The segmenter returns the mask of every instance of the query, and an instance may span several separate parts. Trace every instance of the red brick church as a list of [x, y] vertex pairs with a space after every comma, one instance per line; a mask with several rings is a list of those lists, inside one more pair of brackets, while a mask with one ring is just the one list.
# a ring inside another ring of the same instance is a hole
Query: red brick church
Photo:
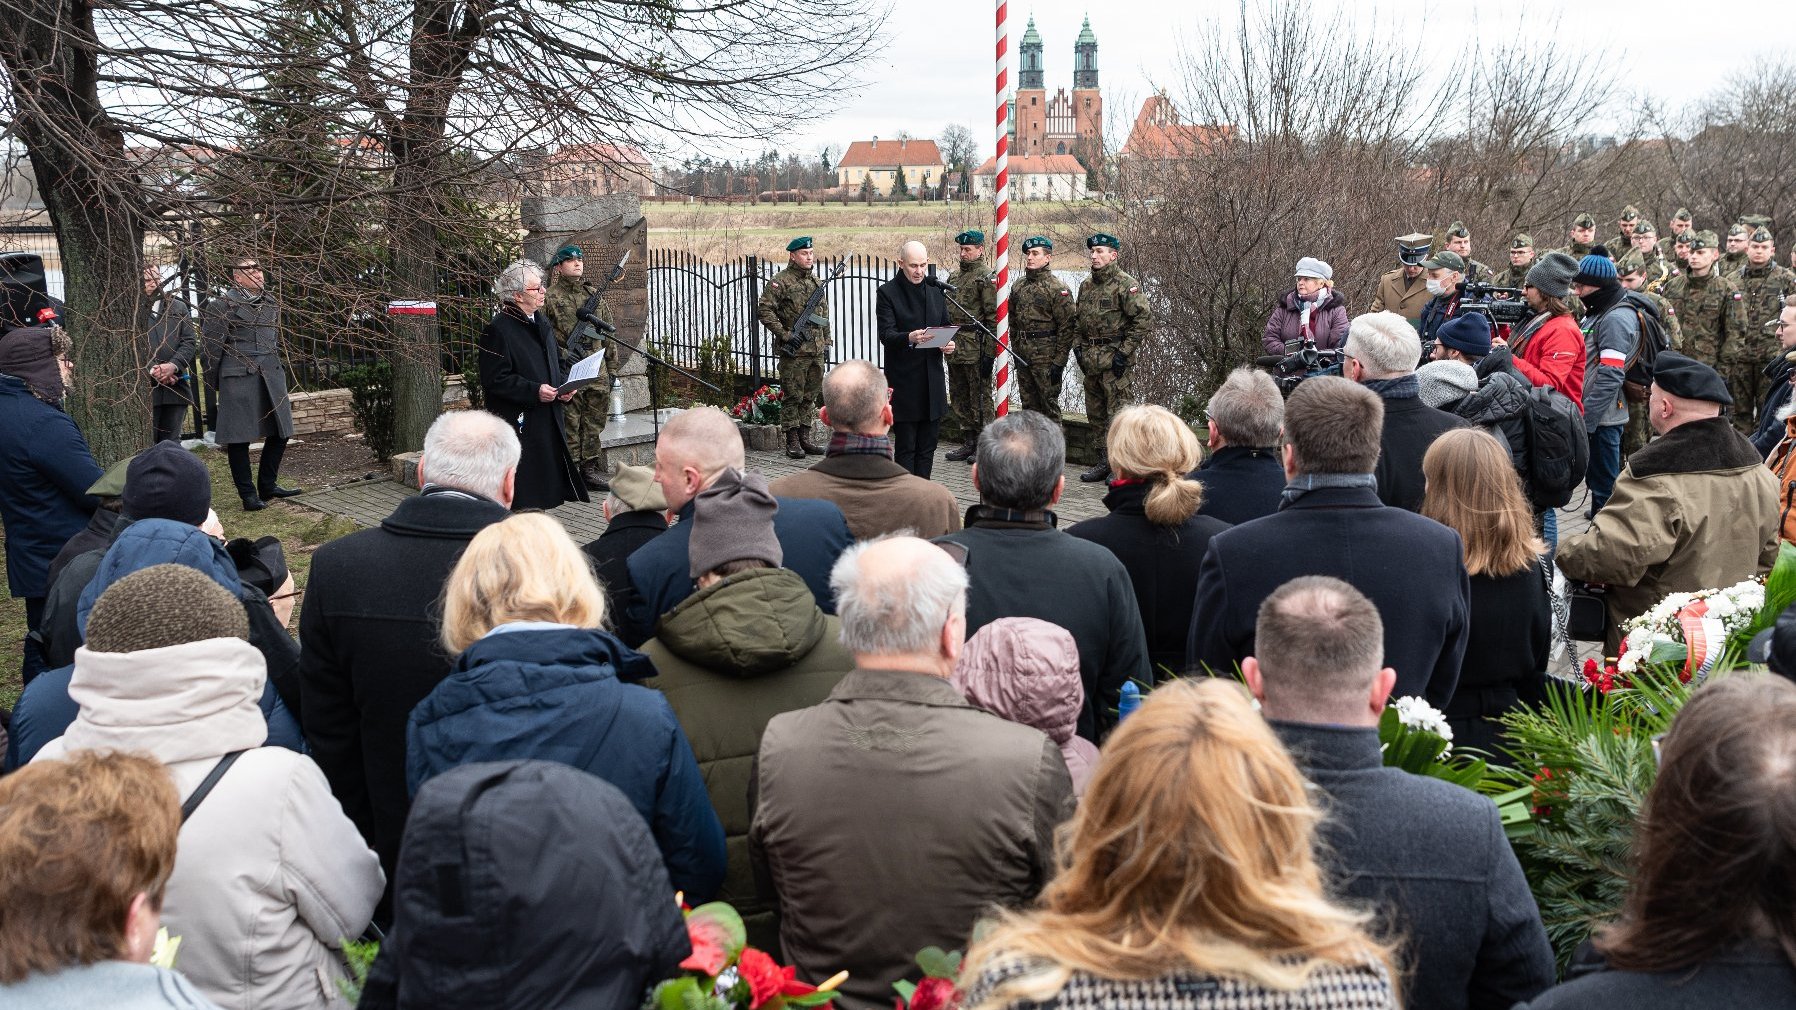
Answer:
[[1098, 89], [1097, 42], [1087, 15], [1074, 46], [1073, 89], [1059, 88], [1050, 99], [1044, 84], [1043, 44], [1031, 15], [1019, 48], [1018, 88], [1010, 108], [1010, 151], [1012, 158], [1032, 158], [1070, 155], [1088, 170], [1102, 157], [1103, 100]]

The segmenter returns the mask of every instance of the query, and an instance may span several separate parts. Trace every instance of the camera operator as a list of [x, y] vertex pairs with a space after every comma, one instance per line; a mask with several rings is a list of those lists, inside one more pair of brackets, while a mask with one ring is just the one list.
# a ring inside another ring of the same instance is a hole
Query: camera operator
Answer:
[[1420, 263], [1427, 273], [1427, 289], [1432, 298], [1424, 305], [1416, 326], [1424, 344], [1434, 341], [1441, 326], [1458, 313], [1461, 291], [1466, 275], [1467, 264], [1460, 255], [1449, 250], [1444, 250]]

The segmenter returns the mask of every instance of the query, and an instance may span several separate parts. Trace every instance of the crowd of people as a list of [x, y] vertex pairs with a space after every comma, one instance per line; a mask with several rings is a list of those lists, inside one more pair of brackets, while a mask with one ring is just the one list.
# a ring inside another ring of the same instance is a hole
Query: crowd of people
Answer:
[[[9, 576], [39, 612], [0, 787], [0, 1007], [313, 1008], [345, 1005], [349, 940], [382, 941], [360, 999], [366, 1007], [634, 1007], [694, 951], [677, 906], [723, 899], [741, 914], [748, 941], [813, 983], [840, 973], [837, 1006], [885, 1007], [924, 947], [962, 948], [961, 1007], [1387, 1008], [1796, 1006], [1796, 684], [1774, 672], [1715, 677], [1672, 722], [1629, 869], [1629, 896], [1564, 977], [1494, 803], [1460, 786], [1384, 767], [1377, 724], [1394, 698], [1422, 698], [1443, 712], [1457, 743], [1503, 758], [1505, 713], [1548, 698], [1553, 571], [1606, 590], [1609, 633], [1668, 593], [1729, 585], [1767, 571], [1785, 530], [1793, 422], [1763, 451], [1736, 428], [1737, 375], [1686, 342], [1640, 360], [1650, 303], [1627, 296], [1618, 265], [1575, 223], [1571, 251], [1509, 261], [1531, 315], [1504, 331], [1455, 294], [1484, 272], [1461, 225], [1438, 252], [1411, 235], [1381, 300], [1426, 273], [1433, 295], [1350, 316], [1327, 263], [1306, 258], [1264, 332], [1268, 352], [1333, 347], [1340, 364], [1286, 385], [1254, 367], [1228, 374], [1205, 405], [1205, 438], [1165, 407], [1129, 402], [1139, 287], [1113, 267], [1120, 241], [1093, 235], [1094, 305], [1033, 273], [1023, 326], [1070, 326], [1102, 419], [1103, 515], [1061, 528], [1068, 448], [1058, 413], [1025, 408], [989, 418], [959, 401], [983, 388], [982, 235], [962, 233], [960, 276], [943, 292], [914, 243], [878, 305], [888, 360], [811, 367], [828, 327], [806, 239], [761, 308], [817, 402], [789, 399], [787, 454], [819, 459], [772, 482], [751, 469], [738, 424], [715, 407], [682, 410], [663, 426], [653, 464], [595, 475], [568, 442], [571, 392], [540, 266], [513, 264], [480, 352], [486, 409], [443, 413], [427, 432], [414, 494], [378, 524], [317, 548], [300, 608], [280, 551], [224, 536], [203, 462], [171, 440], [101, 473], [62, 410], [68, 345], [56, 327], [18, 326], [0, 335], [0, 424], [34, 432], [0, 463]], [[970, 410], [971, 509], [929, 476], [944, 404]], [[543, 509], [602, 484], [605, 533], [583, 545]], [[1589, 529], [1557, 536], [1566, 475], [1588, 486]], [[1622, 458], [1636, 381], [1649, 440]], [[159, 925], [181, 940], [173, 969], [149, 965]], [[272, 379], [245, 369], [256, 407], [275, 426]], [[1036, 373], [1022, 387], [1057, 397], [1059, 375]], [[1796, 298], [1775, 327], [1796, 346]], [[1057, 347], [1059, 329], [1018, 334]]]

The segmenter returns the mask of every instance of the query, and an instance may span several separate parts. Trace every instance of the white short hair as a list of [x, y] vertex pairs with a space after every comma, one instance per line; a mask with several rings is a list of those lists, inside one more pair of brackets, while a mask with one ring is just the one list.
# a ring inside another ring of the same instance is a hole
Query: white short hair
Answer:
[[1400, 314], [1389, 311], [1363, 314], [1352, 319], [1344, 352], [1362, 363], [1370, 379], [1398, 377], [1413, 373], [1419, 364], [1421, 353], [1420, 339], [1414, 326]]
[[852, 653], [875, 655], [913, 654], [932, 651], [950, 617], [964, 614], [968, 581], [966, 570], [943, 550], [934, 550], [917, 566], [878, 576], [864, 572], [860, 560], [869, 548], [902, 535], [889, 535], [855, 543], [842, 552], [832, 569], [830, 581], [840, 623], [840, 642]]
[[494, 284], [495, 292], [503, 302], [512, 302], [526, 289], [542, 282], [546, 274], [541, 266], [530, 260], [518, 260], [507, 266], [500, 274]]
[[475, 493], [498, 501], [506, 474], [516, 469], [522, 449], [517, 435], [504, 420], [483, 410], [462, 410], [442, 414], [432, 423], [425, 437], [421, 460], [427, 480], [433, 484]]

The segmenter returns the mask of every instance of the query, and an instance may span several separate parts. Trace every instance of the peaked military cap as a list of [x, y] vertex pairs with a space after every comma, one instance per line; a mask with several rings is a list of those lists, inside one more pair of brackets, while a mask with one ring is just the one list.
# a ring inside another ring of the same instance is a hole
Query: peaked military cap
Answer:
[[1531, 236], [1526, 233], [1518, 233], [1512, 241], [1512, 249], [1532, 248], [1535, 243]]
[[1580, 213], [1573, 219], [1572, 227], [1583, 228], [1593, 228], [1597, 225], [1594, 217], [1590, 214], [1586, 212]]
[[1469, 230], [1463, 222], [1456, 220], [1449, 225], [1445, 234], [1448, 239], [1452, 238], [1469, 237]]
[[1399, 258], [1402, 263], [1409, 266], [1419, 265], [1426, 256], [1432, 245], [1432, 236], [1425, 233], [1411, 233], [1395, 238], [1399, 248]]
[[1120, 251], [1120, 240], [1115, 236], [1105, 233], [1095, 233], [1086, 240], [1087, 249], [1104, 246]]
[[1749, 241], [1757, 243], [1768, 243], [1774, 240], [1773, 235], [1769, 229], [1761, 225], [1756, 228], [1749, 236]]
[[809, 236], [801, 236], [791, 240], [786, 247], [786, 251], [790, 253], [812, 248], [813, 246], [813, 239]]
[[1692, 221], [1693, 217], [1690, 211], [1684, 207], [1678, 207], [1671, 218], [1675, 222], [1679, 221], [1686, 222]]
[[984, 245], [985, 237], [983, 231], [970, 229], [957, 234], [954, 240], [957, 245]]
[[1687, 245], [1691, 251], [1716, 248], [1721, 244], [1718, 237], [1713, 230], [1704, 230], [1699, 232], [1691, 232], [1686, 234]]
[[571, 244], [560, 247], [548, 263], [548, 267], [552, 269], [563, 262], [574, 259], [583, 259], [583, 253], [580, 247]]
[[1683, 398], [1730, 405], [1734, 402], [1723, 379], [1713, 367], [1668, 349], [1659, 354], [1654, 366], [1654, 383], [1667, 393]]
[[1034, 248], [1042, 248], [1052, 252], [1053, 246], [1052, 241], [1044, 236], [1037, 235], [1027, 238], [1022, 244], [1022, 249], [1025, 253]]
[[1639, 210], [1634, 205], [1627, 205], [1621, 213], [1619, 220], [1629, 222], [1638, 220], [1640, 216]]

